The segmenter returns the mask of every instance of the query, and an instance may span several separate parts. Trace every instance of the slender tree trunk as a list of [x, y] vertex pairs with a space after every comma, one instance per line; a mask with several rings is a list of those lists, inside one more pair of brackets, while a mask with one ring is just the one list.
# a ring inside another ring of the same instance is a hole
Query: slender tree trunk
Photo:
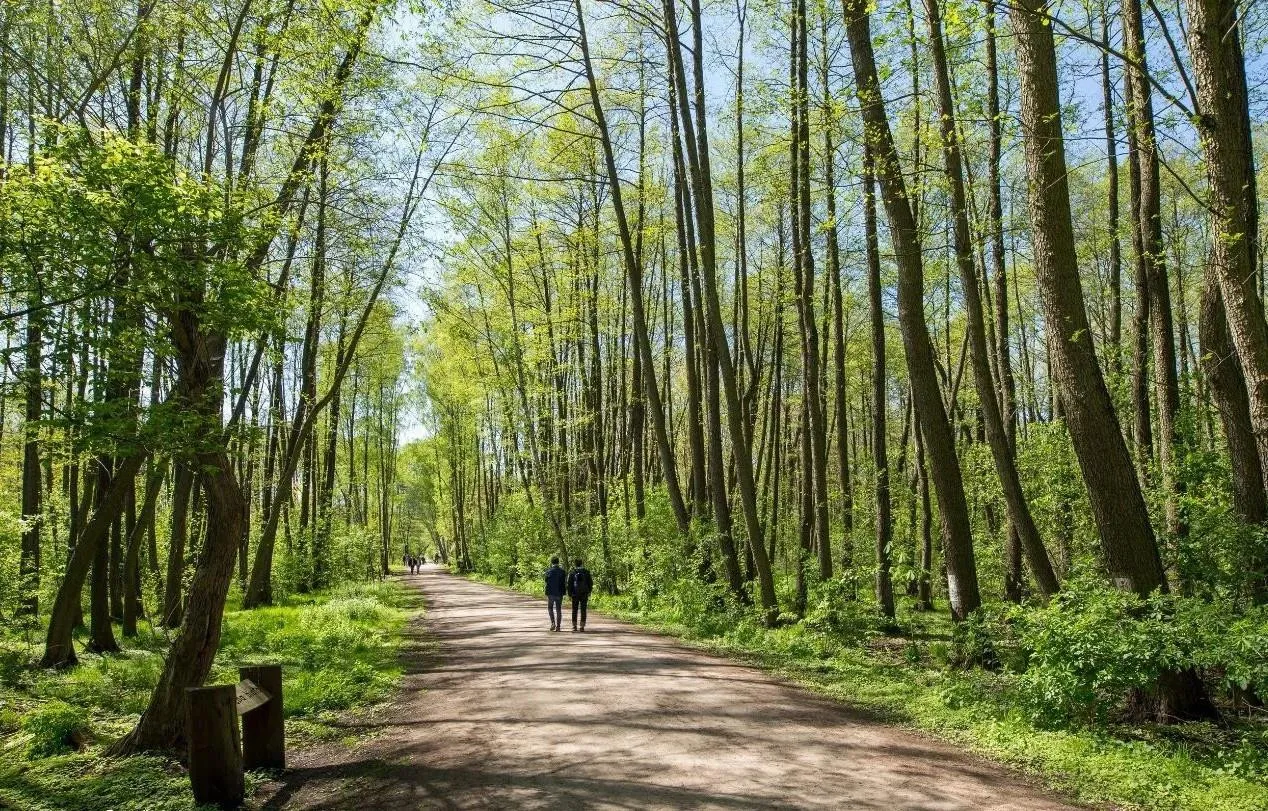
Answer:
[[[685, 71], [674, 0], [667, 0], [663, 7], [669, 38], [668, 46], [671, 80], [677, 85], [679, 113], [693, 186], [700, 252], [700, 263], [708, 328], [717, 356], [739, 493], [750, 547], [753, 551], [758, 577], [760, 603], [768, 625], [773, 625], [778, 615], [778, 605], [772, 569], [766, 551], [756, 499], [756, 486], [752, 461], [750, 428], [745, 424], [733, 359], [726, 339], [717, 284], [715, 245], [714, 209], [704, 95], [704, 59], [699, 0], [691, 0], [694, 18], [693, 69], [696, 119], [693, 123], [687, 98]], [[609, 157], [612, 177], [615, 183], [615, 168]], [[592, 96], [598, 93], [592, 86]]]
[[1127, 81], [1131, 88], [1128, 123], [1135, 135], [1132, 155], [1139, 184], [1139, 206], [1135, 211], [1135, 228], [1140, 232], [1138, 261], [1146, 278], [1149, 302], [1149, 328], [1152, 336], [1154, 384], [1158, 410], [1159, 459], [1166, 500], [1167, 533], [1173, 541], [1187, 535], [1187, 524], [1180, 512], [1182, 486], [1177, 476], [1178, 454], [1182, 454], [1177, 424], [1180, 406], [1173, 319], [1162, 234], [1160, 173], [1140, 0], [1124, 0], [1122, 4], [1125, 50], [1131, 59], [1127, 68]]
[[1114, 118], [1113, 84], [1110, 72], [1110, 20], [1107, 1], [1102, 5], [1102, 39], [1101, 70], [1107, 158], [1107, 229], [1109, 237], [1109, 279], [1110, 307], [1107, 342], [1111, 366], [1116, 372], [1122, 369], [1121, 343], [1122, 337], [1121, 263], [1121, 243], [1119, 231], [1119, 177], [1117, 147]]
[[970, 354], [986, 436], [1003, 490], [1011, 530], [1017, 533], [1039, 590], [1045, 596], [1055, 593], [1060, 587], [1030, 511], [1016, 466], [1014, 448], [1010, 442], [994, 389], [976, 268], [974, 260], [956, 119], [942, 30], [941, 11], [938, 0], [925, 0], [930, 36], [930, 43], [940, 108], [941, 134], [946, 172], [950, 188], [954, 225], [954, 244], [964, 300], [965, 322]]
[[865, 240], [868, 281], [870, 333], [873, 352], [871, 401], [872, 419], [872, 452], [875, 481], [875, 546], [877, 562], [875, 593], [882, 614], [892, 621], [895, 616], [895, 603], [891, 573], [892, 517], [887, 452], [888, 437], [886, 421], [887, 399], [886, 347], [882, 303], [882, 288], [875, 194], [875, 180], [871, 148], [865, 142], [863, 183]]
[[810, 157], [807, 8], [805, 0], [795, 0], [794, 19], [794, 47], [793, 176], [793, 197], [795, 201], [794, 272], [799, 281], [798, 309], [801, 327], [804, 395], [803, 407], [806, 411], [810, 454], [807, 462], [805, 486], [813, 491], [814, 525], [820, 580], [832, 577], [831, 544], [829, 526], [827, 456], [827, 429], [821, 388], [822, 380], [819, 333], [814, 310], [815, 269], [811, 240]]
[[[24, 433], [21, 485], [21, 512], [23, 524], [19, 566], [19, 588], [22, 614], [33, 617], [38, 615], [41, 565], [42, 490], [40, 481], [41, 459], [39, 438], [43, 396], [42, 353], [42, 334], [40, 308], [42, 301], [39, 281], [32, 280], [33, 291], [28, 301], [32, 311], [27, 315], [24, 381], [25, 394]], [[11, 10], [5, 14], [6, 38]]]
[[580, 43], [589, 86], [591, 102], [601, 142], [614, 211], [618, 226], [631, 303], [636, 344], [643, 357], [646, 399], [650, 410], [667, 489], [680, 531], [685, 534], [690, 530], [690, 519], [679, 485], [675, 460], [667, 428], [661, 392], [657, 384], [642, 292], [642, 269], [635, 259], [631, 234], [625, 212], [613, 149], [598, 91], [597, 79], [589, 55], [589, 48], [580, 0], [574, 0], [580, 31]]
[[175, 471], [171, 507], [169, 541], [163, 607], [162, 625], [168, 629], [180, 627], [183, 615], [183, 583], [186, 565], [185, 561], [188, 533], [188, 510], [196, 475], [186, 463], [179, 462], [174, 465]]
[[964, 619], [981, 605], [967, 503], [953, 435], [938, 383], [933, 350], [925, 318], [923, 269], [918, 232], [880, 92], [866, 4], [860, 0], [849, 0], [846, 7], [847, 31], [865, 130], [873, 149], [876, 172], [882, 190], [899, 271], [899, 318], [911, 381], [913, 402], [928, 454], [930, 470], [936, 489], [942, 526], [951, 613], [956, 620]]

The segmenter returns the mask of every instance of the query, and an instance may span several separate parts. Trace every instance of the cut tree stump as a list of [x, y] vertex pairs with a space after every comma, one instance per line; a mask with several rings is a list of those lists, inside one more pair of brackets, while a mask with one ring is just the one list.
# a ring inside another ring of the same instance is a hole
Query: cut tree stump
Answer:
[[[285, 769], [285, 745], [282, 690], [282, 671], [279, 665], [244, 666], [239, 669], [240, 677], [243, 681], [239, 686], [239, 710], [242, 714], [242, 730], [243, 764], [246, 769]], [[249, 703], [243, 704], [243, 687], [246, 683], [256, 688]], [[256, 703], [260, 698], [264, 699], [262, 703]]]
[[199, 804], [214, 804], [227, 809], [238, 808], [246, 796], [237, 715], [237, 688], [234, 684], [186, 689], [187, 703], [187, 728], [189, 732], [189, 773], [195, 802]]

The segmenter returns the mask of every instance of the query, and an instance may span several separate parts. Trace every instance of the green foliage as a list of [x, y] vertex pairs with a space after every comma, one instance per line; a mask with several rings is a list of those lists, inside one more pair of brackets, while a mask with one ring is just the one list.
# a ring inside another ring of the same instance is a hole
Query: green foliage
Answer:
[[[33, 665], [38, 649], [13, 636], [0, 637], [0, 749], [6, 756], [0, 767], [0, 807], [37, 811], [52, 809], [171, 811], [190, 809], [188, 778], [178, 766], [164, 759], [148, 757], [107, 760], [99, 757], [98, 741], [104, 743], [128, 730], [142, 711], [160, 674], [167, 636], [142, 629], [120, 656], [81, 655], [81, 665], [66, 671], [40, 670]], [[283, 664], [285, 713], [293, 721], [289, 735], [324, 735], [331, 714], [365, 707], [385, 699], [400, 678], [399, 656], [403, 629], [414, 598], [397, 584], [377, 582], [343, 586], [329, 591], [289, 597], [273, 608], [226, 612], [220, 650], [209, 682], [236, 682], [238, 665], [269, 662]], [[92, 745], [84, 752], [65, 755], [74, 734]]]
[[844, 644], [858, 645], [880, 634], [880, 619], [873, 603], [856, 600], [858, 589], [849, 576], [839, 576], [834, 579], [819, 583], [809, 590], [805, 623], [807, 627], [829, 634]]
[[1210, 675], [1209, 683], [1261, 692], [1268, 690], [1268, 665], [1261, 654], [1268, 639], [1268, 613], [1261, 608], [1242, 615], [1225, 604], [1157, 594], [1147, 600], [1091, 581], [1074, 580], [1047, 606], [1013, 610], [1019, 654], [1026, 661], [1017, 685], [1034, 722], [1046, 725], [1105, 722], [1120, 714], [1124, 701], [1133, 691], [1150, 689], [1164, 671], [1195, 669]]
[[21, 730], [30, 737], [27, 747], [27, 757], [34, 759], [63, 753], [78, 748], [77, 744], [82, 743], [88, 731], [87, 713], [81, 708], [72, 706], [59, 700], [47, 704], [26, 716], [21, 723]]
[[324, 712], [344, 710], [367, 705], [385, 698], [397, 681], [401, 672], [396, 658], [406, 617], [404, 597], [397, 587], [385, 584], [344, 586], [319, 596], [296, 596], [275, 607], [228, 613], [218, 661], [225, 663], [226, 678], [233, 678], [237, 665], [255, 663], [277, 663], [283, 665], [285, 710], [288, 716], [315, 716]]
[[[149, 756], [109, 759], [87, 753], [57, 756], [36, 763], [8, 762], [0, 766], [0, 806], [18, 811], [65, 811], [69, 809], [92, 811], [188, 811], [195, 807], [190, 796], [188, 777], [179, 765], [161, 757]], [[248, 775], [248, 790], [255, 783], [255, 777]]]

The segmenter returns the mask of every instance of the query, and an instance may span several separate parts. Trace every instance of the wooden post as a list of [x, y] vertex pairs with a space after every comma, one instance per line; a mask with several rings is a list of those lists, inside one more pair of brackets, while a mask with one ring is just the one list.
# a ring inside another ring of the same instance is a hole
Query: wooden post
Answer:
[[240, 679], [253, 683], [270, 696], [269, 701], [242, 714], [243, 761], [246, 769], [285, 769], [285, 744], [283, 710], [282, 671], [279, 665], [240, 667]]
[[236, 689], [234, 685], [216, 686], [186, 689], [187, 705], [187, 729], [189, 733], [189, 772], [195, 803], [200, 804], [215, 804], [223, 808], [237, 808], [242, 804], [245, 794], [244, 777], [237, 716]]

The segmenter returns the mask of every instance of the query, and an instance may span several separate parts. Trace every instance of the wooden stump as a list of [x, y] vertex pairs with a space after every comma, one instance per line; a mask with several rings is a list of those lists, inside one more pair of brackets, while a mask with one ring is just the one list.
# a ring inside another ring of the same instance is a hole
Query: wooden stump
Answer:
[[285, 747], [281, 666], [276, 665], [240, 667], [240, 679], [250, 681], [270, 695], [270, 700], [258, 707], [242, 714], [243, 761], [246, 769], [285, 769]]
[[189, 741], [189, 773], [195, 802], [199, 804], [214, 804], [227, 809], [237, 808], [242, 804], [245, 794], [242, 754], [241, 755], [235, 685], [186, 688], [187, 706], [187, 726]]

